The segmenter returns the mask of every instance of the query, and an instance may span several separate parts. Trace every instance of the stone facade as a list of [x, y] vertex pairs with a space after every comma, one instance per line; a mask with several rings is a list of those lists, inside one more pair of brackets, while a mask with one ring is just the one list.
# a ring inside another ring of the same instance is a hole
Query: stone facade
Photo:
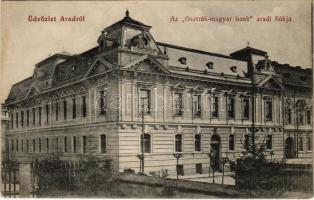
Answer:
[[211, 151], [218, 160], [224, 157], [234, 160], [244, 152], [245, 145], [251, 143], [252, 123], [255, 127], [256, 143], [267, 143], [266, 158], [280, 160], [284, 158], [312, 158], [312, 70], [280, 64], [269, 59], [266, 52], [251, 47], [247, 47], [229, 55], [223, 55], [156, 42], [149, 31], [151, 27], [132, 19], [127, 12], [123, 19], [104, 29], [98, 39], [98, 46], [78, 55], [71, 55], [65, 52], [54, 55], [36, 64], [33, 76], [13, 85], [9, 95], [3, 107], [10, 111], [10, 123], [5, 133], [10, 154], [20, 160], [27, 161], [59, 152], [64, 159], [77, 160], [83, 154], [95, 154], [99, 156], [112, 158], [115, 171], [122, 171], [129, 168], [140, 172], [141, 163], [140, 156], [144, 148], [144, 173], [160, 173], [166, 168], [171, 175], [176, 172], [177, 160], [173, 154], [180, 154], [179, 165], [180, 174], [207, 173], [210, 160], [209, 155]]

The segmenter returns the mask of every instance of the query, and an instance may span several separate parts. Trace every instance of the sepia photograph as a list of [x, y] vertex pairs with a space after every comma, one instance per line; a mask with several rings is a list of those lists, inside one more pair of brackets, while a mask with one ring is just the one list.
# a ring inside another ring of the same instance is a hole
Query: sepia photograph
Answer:
[[238, 198], [313, 198], [313, 106], [313, 1], [212, 1], [1, 1], [1, 88], [1, 194], [3, 198], [173, 198], [179, 199]]

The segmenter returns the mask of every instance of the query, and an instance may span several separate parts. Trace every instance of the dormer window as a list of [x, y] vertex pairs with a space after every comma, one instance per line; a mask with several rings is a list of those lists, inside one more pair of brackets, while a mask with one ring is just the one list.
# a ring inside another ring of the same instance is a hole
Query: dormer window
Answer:
[[187, 64], [186, 60], [187, 61], [186, 57], [182, 57], [177, 60], [182, 64], [186, 65]]
[[233, 73], [236, 73], [237, 71], [237, 67], [235, 66], [231, 66], [230, 69]]
[[208, 69], [213, 69], [213, 62], [208, 62], [206, 65]]

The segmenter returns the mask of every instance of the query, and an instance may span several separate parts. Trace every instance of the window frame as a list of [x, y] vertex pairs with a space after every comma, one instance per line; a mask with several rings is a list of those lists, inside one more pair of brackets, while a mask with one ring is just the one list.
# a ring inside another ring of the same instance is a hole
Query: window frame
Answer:
[[[192, 116], [197, 118], [201, 117], [202, 110], [201, 103], [201, 99], [202, 95], [200, 94], [192, 94]], [[195, 106], [197, 111], [196, 113], [195, 108]], [[198, 101], [195, 101], [196, 100]]]
[[[265, 103], [265, 115], [264, 113], [265, 121], [267, 121], [272, 122], [273, 120], [273, 99], [269, 98], [265, 98], [264, 103], [265, 101], [264, 105]], [[270, 103], [270, 107], [268, 107], [269, 105]], [[268, 114], [270, 115], [267, 115]]]
[[[174, 112], [175, 114], [173, 115], [178, 116], [182, 116], [183, 114], [183, 96], [182, 92], [174, 92], [173, 96], [174, 102]], [[176, 96], [176, 95], [178, 95], [177, 99]], [[178, 99], [180, 100], [177, 100]]]
[[[139, 113], [142, 113], [143, 105], [144, 107], [144, 114], [146, 115], [150, 115], [151, 113], [151, 89], [144, 88], [140, 88], [139, 91]], [[142, 91], [148, 92], [147, 93], [147, 97], [142, 97]], [[146, 100], [147, 102], [147, 107], [145, 106], [145, 102], [141, 99], [148, 99]]]
[[273, 136], [271, 135], [267, 135], [265, 140], [266, 142], [265, 141], [266, 150], [272, 150], [273, 148]]
[[[108, 153], [107, 152], [107, 136], [106, 134], [102, 134], [98, 137], [100, 138], [99, 143], [99, 153], [104, 154]], [[104, 143], [103, 141], [103, 136], [105, 139]], [[103, 149], [103, 144], [105, 145]]]
[[[148, 133], [145, 133], [143, 134], [140, 134], [139, 138], [140, 136], [139, 141], [140, 139], [139, 146], [140, 144], [139, 148], [139, 152], [142, 153], [143, 153], [142, 150], [143, 145], [142, 142], [143, 142], [142, 140], [144, 139], [144, 154], [152, 154], [153, 150], [152, 141], [152, 134]], [[147, 148], [146, 147], [147, 141], [149, 141], [149, 150], [147, 153], [146, 150]], [[149, 138], [149, 140], [145, 139], [145, 137], [146, 136], [150, 137]], [[145, 135], [143, 136], [144, 138], [142, 138], [142, 135], [143, 135]]]
[[244, 97], [243, 100], [243, 111], [242, 115], [244, 120], [249, 120], [250, 116], [250, 98], [248, 97]]
[[215, 96], [211, 97], [211, 107], [212, 105], [211, 110], [211, 117], [214, 118], [219, 118], [219, 100], [220, 102], [219, 98], [220, 100], [219, 96], [213, 95]]
[[[202, 147], [202, 134], [198, 133], [196, 134], [194, 134], [194, 152], [202, 152], [203, 148]], [[198, 139], [196, 138], [198, 135], [199, 137]], [[196, 144], [199, 143], [199, 145]], [[197, 148], [198, 147], [200, 148]]]
[[[228, 137], [228, 151], [235, 151], [236, 142], [235, 137], [235, 135], [233, 134], [229, 134]], [[231, 144], [230, 141], [231, 136], [233, 138], [233, 142]], [[229, 148], [232, 147], [230, 145], [232, 144], [233, 149]]]
[[[179, 133], [177, 133], [176, 135], [175, 133], [174, 140], [174, 152], [177, 153], [183, 153], [183, 134]], [[181, 140], [180, 147], [179, 145], [177, 149], [177, 136], [180, 136], [181, 137], [180, 142]], [[177, 151], [178, 148], [179, 151]]]

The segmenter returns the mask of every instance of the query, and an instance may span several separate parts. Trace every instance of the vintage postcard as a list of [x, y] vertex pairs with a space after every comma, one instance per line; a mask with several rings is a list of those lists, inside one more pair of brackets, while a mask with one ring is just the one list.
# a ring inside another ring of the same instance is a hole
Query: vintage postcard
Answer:
[[1, 169], [1, 193], [3, 197], [54, 198], [251, 198], [309, 198], [313, 196], [313, 172], [312, 168], [313, 130], [313, 50], [312, 45], [313, 3], [309, 1], [262, 1], [42, 1], [5, 1], [1, 2]]

